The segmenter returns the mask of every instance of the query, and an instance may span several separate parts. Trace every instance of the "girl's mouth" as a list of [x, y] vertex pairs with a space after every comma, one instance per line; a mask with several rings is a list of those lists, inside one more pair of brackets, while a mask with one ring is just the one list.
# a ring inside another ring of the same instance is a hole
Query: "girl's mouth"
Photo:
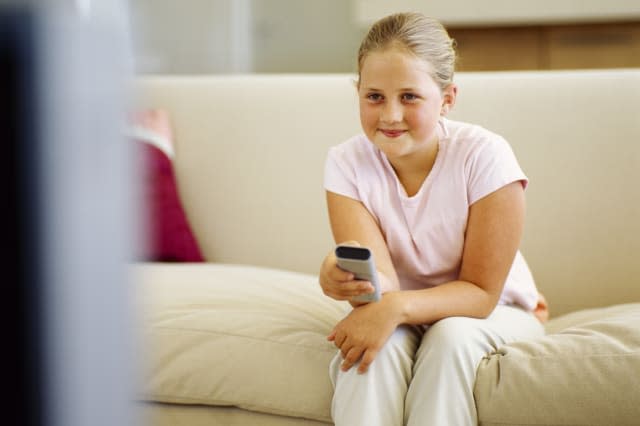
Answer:
[[404, 134], [407, 130], [401, 130], [383, 129], [379, 129], [380, 132], [387, 137], [391, 138], [395, 138], [400, 136]]

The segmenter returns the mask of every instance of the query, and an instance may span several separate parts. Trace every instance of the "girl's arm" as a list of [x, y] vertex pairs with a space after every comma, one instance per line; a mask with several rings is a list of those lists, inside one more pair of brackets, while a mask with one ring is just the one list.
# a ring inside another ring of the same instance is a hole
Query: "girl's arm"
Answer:
[[497, 304], [520, 243], [524, 225], [525, 209], [524, 191], [521, 182], [514, 182], [492, 193], [473, 204], [470, 208], [460, 273], [458, 280], [447, 283], [429, 289], [394, 293], [387, 295], [392, 299], [397, 322], [411, 324], [430, 324], [440, 319], [451, 316], [486, 317], [491, 313]]
[[[373, 253], [380, 280], [382, 294], [399, 290], [399, 281], [384, 239], [377, 223], [362, 203], [351, 198], [327, 191], [326, 196], [330, 222], [333, 235], [335, 242], [364, 246], [369, 248]], [[336, 259], [331, 251], [323, 263], [321, 271], [321, 282], [326, 293], [333, 297], [334, 290], [332, 284], [335, 280], [337, 288], [345, 288], [340, 279], [344, 280], [345, 276], [340, 270], [336, 271]]]
[[[399, 324], [431, 324], [443, 318], [454, 316], [487, 317], [496, 306], [519, 245], [523, 229], [525, 206], [523, 186], [517, 181], [492, 193], [473, 204], [470, 209], [459, 279], [429, 289], [410, 291], [392, 290], [383, 295], [382, 300], [353, 310], [349, 315], [339, 322], [328, 337], [341, 350], [344, 360], [341, 367], [345, 372], [360, 360], [359, 373], [365, 372], [390, 334]], [[375, 221], [371, 217], [367, 220], [355, 213], [359, 212], [358, 207], [330, 194], [331, 204], [334, 209], [331, 214], [332, 226], [336, 238], [358, 239], [374, 250], [374, 255], [380, 258], [380, 271], [393, 277], [397, 287], [397, 277], [380, 232], [374, 232]]]

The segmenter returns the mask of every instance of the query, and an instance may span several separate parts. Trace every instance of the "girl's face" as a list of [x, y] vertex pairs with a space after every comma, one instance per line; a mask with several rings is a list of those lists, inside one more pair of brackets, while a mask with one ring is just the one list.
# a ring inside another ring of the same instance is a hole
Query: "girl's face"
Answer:
[[429, 63], [397, 48], [391, 48], [380, 51], [374, 51], [365, 58], [361, 68], [358, 89], [359, 96], [361, 125], [367, 137], [390, 159], [406, 156], [418, 152], [427, 152], [437, 140], [436, 130], [439, 117], [445, 114], [455, 101], [456, 87], [452, 84], [442, 91], [430, 75], [431, 67]]

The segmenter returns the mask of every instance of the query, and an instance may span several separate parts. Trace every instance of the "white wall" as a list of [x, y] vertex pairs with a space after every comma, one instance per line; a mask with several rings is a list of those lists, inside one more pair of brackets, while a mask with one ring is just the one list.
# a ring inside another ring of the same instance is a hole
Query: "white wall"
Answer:
[[357, 48], [365, 30], [356, 24], [352, 2], [343, 0], [253, 0], [254, 20], [254, 49], [253, 56], [255, 72], [349, 72], [355, 70]]
[[184, 73], [271, 72], [346, 72], [354, 70], [356, 51], [364, 30], [354, 23], [353, 2], [342, 0], [191, 0], [184, 2], [172, 0], [131, 0], [131, 10], [134, 21], [134, 33], [138, 68], [139, 72]]
[[388, 14], [400, 11], [419, 11], [439, 19], [447, 26], [460, 25], [530, 24], [590, 22], [610, 20], [627, 20], [640, 18], [640, 1], [636, 0], [476, 0], [455, 0], [437, 1], [415, 0], [396, 0], [392, 2], [385, 0], [353, 0], [358, 22], [367, 25]]
[[451, 0], [441, 1], [407, 0], [189, 0], [182, 2], [175, 0], [130, 0], [134, 25], [138, 71], [148, 73], [186, 73], [193, 74], [262, 72], [266, 73], [289, 72], [354, 72], [357, 46], [372, 21], [389, 13], [407, 10], [420, 10], [440, 19], [448, 26], [463, 24], [471, 25], [591, 21], [640, 19], [640, 0]]
[[243, 72], [251, 71], [251, 0], [190, 0], [183, 2], [172, 0], [130, 0], [138, 72], [175, 73], [210, 73]]

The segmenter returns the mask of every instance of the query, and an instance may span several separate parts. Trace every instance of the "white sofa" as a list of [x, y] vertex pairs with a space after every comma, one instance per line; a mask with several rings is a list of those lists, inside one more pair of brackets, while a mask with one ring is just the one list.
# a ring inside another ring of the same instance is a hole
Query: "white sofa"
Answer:
[[[324, 256], [333, 246], [327, 218], [322, 180], [326, 149], [360, 131], [353, 75], [335, 75], [159, 76], [143, 76], [136, 81], [140, 106], [167, 109], [175, 131], [175, 168], [181, 198], [207, 263], [140, 263], [132, 265], [132, 279], [139, 292], [140, 328], [145, 350], [139, 398], [149, 425], [330, 425], [331, 389], [327, 369], [335, 349], [324, 337], [350, 306], [326, 298], [319, 289], [316, 273]], [[525, 234], [521, 249], [550, 305], [552, 319], [547, 324], [547, 335], [537, 340], [509, 344], [486, 356], [478, 368], [475, 395], [481, 425], [640, 425], [640, 112], [640, 70], [600, 70], [590, 71], [486, 73], [458, 73], [459, 97], [451, 117], [483, 125], [507, 137], [530, 180]]]

